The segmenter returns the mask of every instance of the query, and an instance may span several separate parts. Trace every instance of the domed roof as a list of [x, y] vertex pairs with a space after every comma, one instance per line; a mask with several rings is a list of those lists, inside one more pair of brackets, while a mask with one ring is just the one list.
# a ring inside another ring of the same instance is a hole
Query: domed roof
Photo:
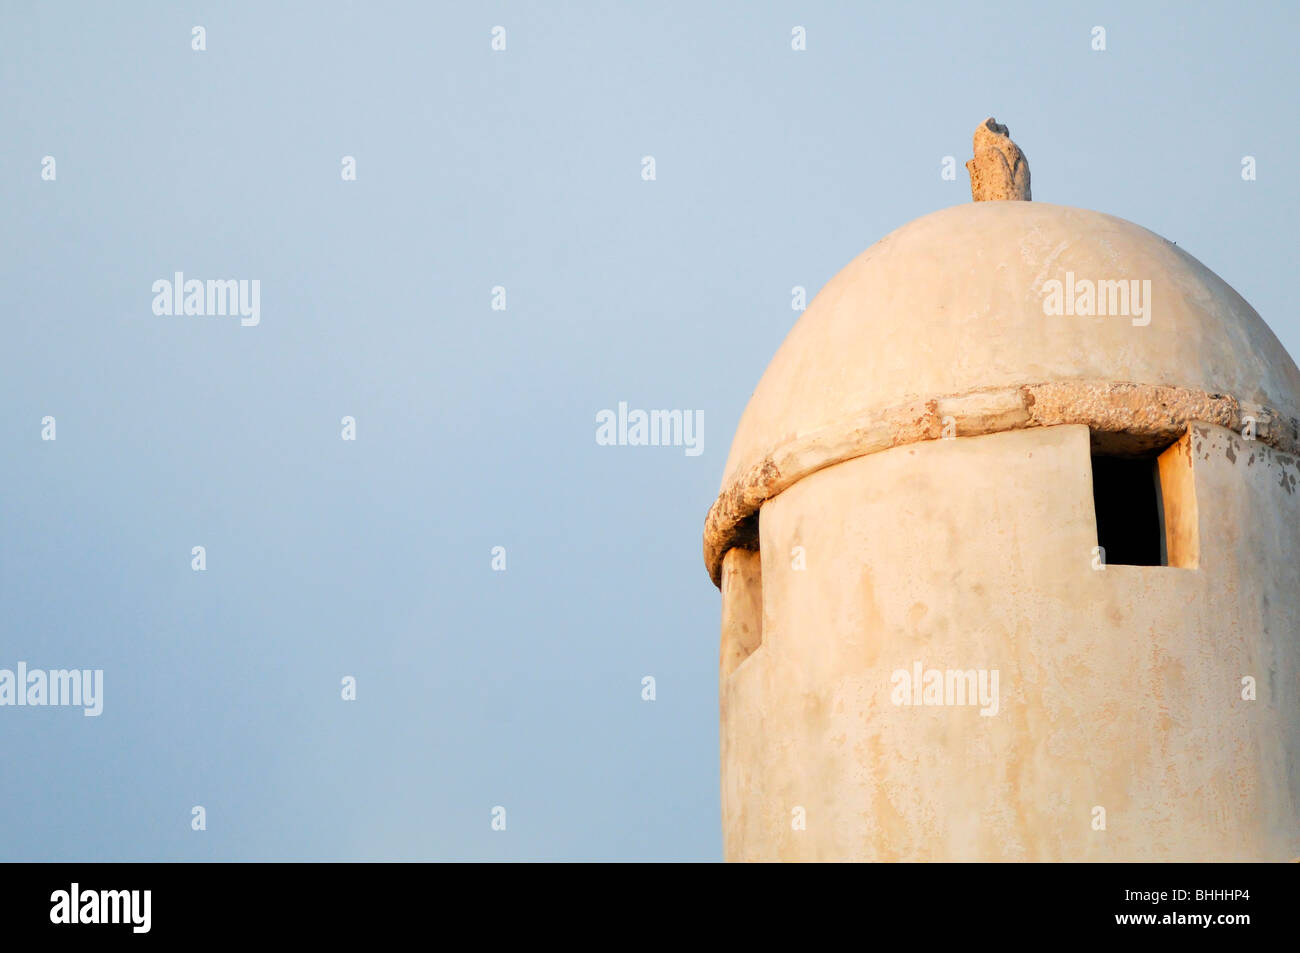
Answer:
[[727, 547], [745, 544], [746, 526], [760, 504], [809, 472], [854, 456], [944, 434], [945, 422], [960, 435], [1077, 421], [1101, 430], [1166, 435], [1194, 420], [1236, 427], [1247, 414], [1260, 420], [1260, 440], [1293, 450], [1299, 433], [1300, 371], [1255, 310], [1225, 282], [1177, 245], [1136, 224], [1098, 212], [1031, 201], [980, 201], [934, 212], [898, 229], [858, 256], [821, 290], [779, 348], [741, 417], [726, 466], [720, 496], [706, 526], [705, 557], [716, 583]]

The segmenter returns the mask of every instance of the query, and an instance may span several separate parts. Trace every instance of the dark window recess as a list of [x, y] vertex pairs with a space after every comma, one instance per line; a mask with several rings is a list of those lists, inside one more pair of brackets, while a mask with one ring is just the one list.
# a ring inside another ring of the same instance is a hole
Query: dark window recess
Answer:
[[1158, 465], [1154, 457], [1122, 457], [1093, 455], [1092, 460], [1093, 492], [1099, 545], [1104, 551], [1105, 563], [1109, 565], [1168, 566], [1165, 548], [1165, 530]]

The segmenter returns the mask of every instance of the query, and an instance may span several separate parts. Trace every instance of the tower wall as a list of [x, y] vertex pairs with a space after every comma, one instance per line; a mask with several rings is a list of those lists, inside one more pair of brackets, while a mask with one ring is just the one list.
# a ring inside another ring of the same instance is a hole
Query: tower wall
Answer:
[[[1300, 857], [1300, 475], [1295, 459], [1215, 426], [1195, 425], [1184, 454], [1161, 467], [1190, 466], [1177, 534], [1185, 550], [1194, 530], [1195, 568], [1114, 565], [1093, 569], [1096, 538], [1088, 427], [1066, 426], [922, 442], [852, 459], [813, 473], [763, 504], [759, 517], [761, 581], [749, 553], [730, 551], [731, 586], [724, 586], [724, 665], [720, 683], [724, 843], [729, 860], [1289, 860]], [[997, 713], [981, 716], [981, 704], [901, 705], [899, 671], [911, 672], [928, 670], [997, 673]], [[1243, 675], [1256, 679], [1257, 700], [1243, 701]]]

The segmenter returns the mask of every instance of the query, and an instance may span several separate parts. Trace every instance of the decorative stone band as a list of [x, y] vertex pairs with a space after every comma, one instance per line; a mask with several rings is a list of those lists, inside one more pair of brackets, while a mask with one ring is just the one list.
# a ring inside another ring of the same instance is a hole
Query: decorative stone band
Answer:
[[1253, 419], [1257, 441], [1287, 454], [1300, 452], [1300, 421], [1297, 417], [1226, 395], [1170, 386], [1115, 382], [1065, 381], [984, 390], [910, 402], [832, 424], [779, 445], [725, 486], [707, 515], [703, 539], [704, 560], [715, 586], [720, 586], [723, 556], [732, 548], [758, 549], [758, 508], [799, 480], [825, 467], [891, 448], [943, 437], [947, 417], [949, 433], [962, 438], [1018, 429], [1075, 424], [1088, 426], [1101, 440], [1108, 435], [1121, 437], [1127, 449], [1155, 448], [1177, 440], [1192, 422], [1212, 424], [1239, 431]]

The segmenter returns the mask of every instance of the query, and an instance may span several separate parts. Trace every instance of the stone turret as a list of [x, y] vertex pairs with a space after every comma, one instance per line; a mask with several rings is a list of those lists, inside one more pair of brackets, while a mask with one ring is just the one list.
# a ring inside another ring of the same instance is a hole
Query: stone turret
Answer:
[[971, 203], [933, 213], [896, 230], [860, 255], [821, 290], [774, 356], [742, 415], [704, 533], [705, 566], [722, 592], [720, 696], [724, 844], [728, 860], [1289, 860], [1300, 856], [1300, 425], [1300, 371], [1261, 318], [1229, 285], [1181, 248], [1142, 227], [1098, 212], [1031, 201], [1025, 156], [991, 119], [977, 131]]

